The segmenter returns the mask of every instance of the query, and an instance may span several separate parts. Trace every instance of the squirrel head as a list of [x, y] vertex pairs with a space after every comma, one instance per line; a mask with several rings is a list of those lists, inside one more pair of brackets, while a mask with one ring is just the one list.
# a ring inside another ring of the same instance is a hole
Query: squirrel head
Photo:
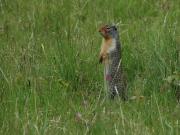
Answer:
[[115, 25], [104, 25], [106, 26], [102, 26], [99, 30], [100, 33], [105, 39], [116, 38], [118, 37], [118, 33], [117, 28]]

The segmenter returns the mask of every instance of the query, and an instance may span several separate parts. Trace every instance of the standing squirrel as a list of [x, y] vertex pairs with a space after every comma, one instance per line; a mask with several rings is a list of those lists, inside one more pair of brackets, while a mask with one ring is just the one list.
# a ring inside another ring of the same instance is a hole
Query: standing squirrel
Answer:
[[100, 54], [99, 58], [99, 62], [104, 64], [104, 77], [106, 86], [109, 91], [110, 94], [109, 94], [112, 99], [117, 95], [119, 95], [123, 100], [127, 100], [127, 96], [126, 87], [127, 85], [126, 80], [124, 76], [123, 71], [121, 57], [121, 45], [120, 43], [118, 31], [116, 26], [112, 25], [105, 25], [99, 29], [100, 34], [103, 36], [103, 39]]

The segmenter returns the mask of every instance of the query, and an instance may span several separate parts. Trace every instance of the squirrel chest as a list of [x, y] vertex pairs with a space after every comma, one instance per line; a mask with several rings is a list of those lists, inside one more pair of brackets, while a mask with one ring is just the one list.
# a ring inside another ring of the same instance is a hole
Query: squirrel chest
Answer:
[[105, 64], [109, 64], [110, 60], [110, 56], [112, 52], [116, 49], [116, 40], [111, 38], [109, 39], [103, 39], [101, 48], [100, 57], [100, 62], [103, 62]]

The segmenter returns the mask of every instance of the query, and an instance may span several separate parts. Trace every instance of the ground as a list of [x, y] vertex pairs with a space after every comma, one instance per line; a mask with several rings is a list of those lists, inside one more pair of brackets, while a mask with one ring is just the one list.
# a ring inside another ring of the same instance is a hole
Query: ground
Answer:
[[[93, 1], [87, 0], [26, 0], [0, 0], [0, 106], [0, 134], [4, 135], [8, 134], [47, 135], [58, 134], [77, 135], [81, 134], [104, 135], [114, 134], [135, 135], [176, 135], [180, 134], [180, 108], [175, 95], [176, 91], [174, 87], [165, 80], [176, 72], [179, 76], [180, 68], [180, 0], [131, 0], [127, 1], [123, 0], [114, 0], [110, 1], [106, 0]], [[98, 57], [102, 38], [98, 32], [98, 28], [104, 24], [111, 24], [113, 23], [117, 24], [119, 30], [123, 51], [122, 53], [124, 70], [127, 74], [128, 80], [129, 101], [124, 102], [117, 98], [113, 100], [108, 99], [104, 90], [103, 75], [103, 65], [98, 63]]]

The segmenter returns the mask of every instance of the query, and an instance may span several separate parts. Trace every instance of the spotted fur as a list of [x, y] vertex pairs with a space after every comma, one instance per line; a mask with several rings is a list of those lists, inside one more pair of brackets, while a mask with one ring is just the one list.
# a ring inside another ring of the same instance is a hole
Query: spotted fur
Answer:
[[102, 44], [100, 55], [100, 59], [104, 64], [104, 73], [105, 83], [107, 86], [108, 91], [109, 89], [109, 94], [111, 98], [113, 98], [117, 95], [120, 95], [123, 100], [126, 100], [127, 98], [127, 94], [126, 89], [127, 91], [127, 85], [125, 77], [123, 73], [123, 69], [121, 55], [121, 46], [117, 29], [115, 26], [111, 26], [107, 25], [103, 27], [99, 29], [99, 31], [104, 38], [104, 40]]

